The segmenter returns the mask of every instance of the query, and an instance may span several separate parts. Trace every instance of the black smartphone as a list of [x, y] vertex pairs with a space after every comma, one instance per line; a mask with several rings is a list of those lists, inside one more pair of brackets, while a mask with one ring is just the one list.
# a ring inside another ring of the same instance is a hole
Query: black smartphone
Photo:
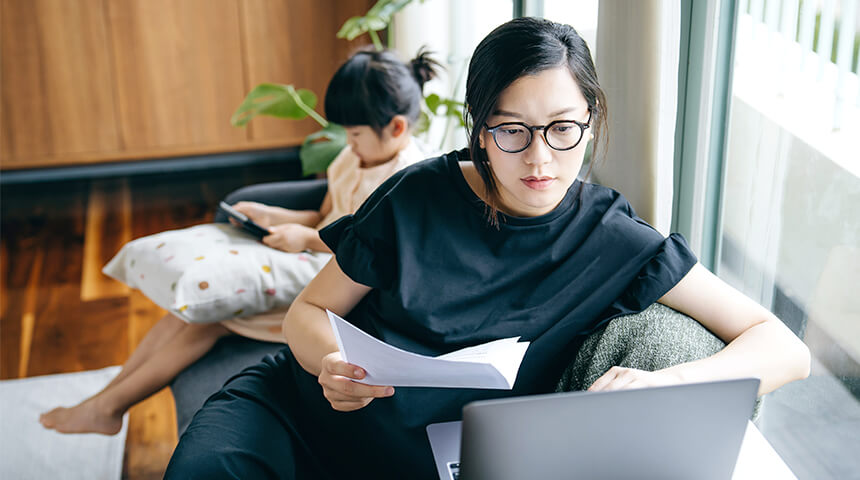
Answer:
[[238, 221], [242, 229], [249, 233], [258, 239], [261, 239], [266, 236], [270, 235], [270, 231], [254, 222], [245, 215], [241, 213], [225, 202], [221, 201], [219, 204], [219, 208], [230, 217]]

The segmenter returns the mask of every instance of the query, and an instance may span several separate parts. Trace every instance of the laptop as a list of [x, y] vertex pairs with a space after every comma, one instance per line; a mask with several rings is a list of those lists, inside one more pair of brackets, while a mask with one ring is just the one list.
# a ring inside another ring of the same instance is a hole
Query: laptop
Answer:
[[572, 392], [472, 402], [463, 408], [463, 421], [432, 424], [426, 427], [440, 480], [575, 479], [693, 479], [702, 480], [731, 478], [759, 388], [759, 379], [739, 379], [724, 381], [606, 392]]

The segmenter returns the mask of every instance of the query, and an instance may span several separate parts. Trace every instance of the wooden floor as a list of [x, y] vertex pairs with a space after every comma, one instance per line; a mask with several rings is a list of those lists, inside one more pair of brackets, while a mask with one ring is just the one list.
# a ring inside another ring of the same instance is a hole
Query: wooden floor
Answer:
[[[0, 188], [0, 378], [5, 379], [81, 371], [122, 364], [148, 330], [165, 313], [144, 296], [103, 275], [101, 267], [129, 240], [162, 231], [211, 221], [213, 208], [224, 195], [244, 185], [286, 179], [294, 169], [273, 163], [259, 165], [185, 173], [5, 186]], [[122, 477], [132, 479], [160, 478], [177, 442], [173, 398], [167, 388], [131, 410]]]

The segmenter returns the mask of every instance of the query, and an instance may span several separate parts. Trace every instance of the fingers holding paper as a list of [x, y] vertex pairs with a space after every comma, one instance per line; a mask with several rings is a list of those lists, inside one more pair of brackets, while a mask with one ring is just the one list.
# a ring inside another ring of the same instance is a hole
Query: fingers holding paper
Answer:
[[367, 385], [353, 381], [363, 379], [367, 373], [361, 368], [343, 361], [340, 352], [334, 352], [323, 357], [321, 373], [318, 380], [323, 389], [324, 395], [336, 411], [353, 411], [363, 408], [376, 398], [388, 397], [394, 394], [393, 386], [377, 386]]

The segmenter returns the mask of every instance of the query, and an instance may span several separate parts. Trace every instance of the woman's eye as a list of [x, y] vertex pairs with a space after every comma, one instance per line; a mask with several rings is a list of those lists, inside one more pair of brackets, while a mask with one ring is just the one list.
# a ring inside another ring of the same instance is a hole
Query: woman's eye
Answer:
[[572, 131], [573, 126], [563, 125], [557, 125], [553, 127], [553, 130], [558, 133], [563, 133], [561, 134], [569, 133], [571, 129]]
[[509, 129], [504, 129], [503, 128], [502, 133], [508, 135], [514, 135], [522, 133], [524, 131], [521, 129], [515, 128], [511, 128]]

